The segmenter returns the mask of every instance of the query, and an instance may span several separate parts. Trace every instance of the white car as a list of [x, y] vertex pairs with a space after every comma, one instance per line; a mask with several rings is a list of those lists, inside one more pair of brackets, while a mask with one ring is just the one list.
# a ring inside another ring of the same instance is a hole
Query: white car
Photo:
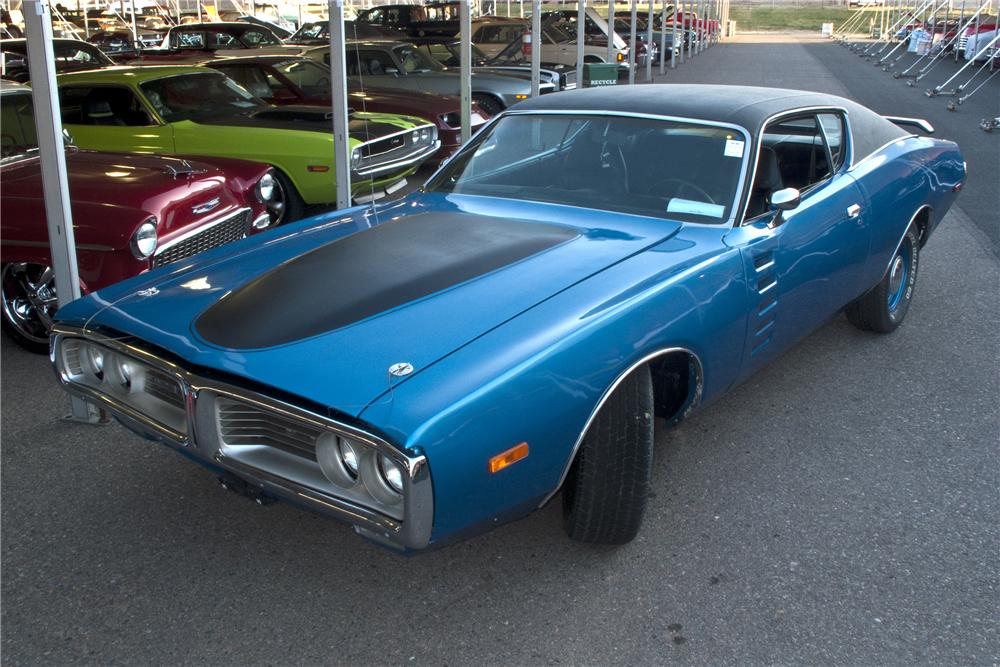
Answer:
[[1000, 40], [992, 41], [997, 38], [998, 29], [990, 30], [982, 31], [975, 35], [968, 37], [964, 49], [964, 58], [971, 61], [974, 57], [977, 61], [983, 62], [992, 57], [996, 57], [1000, 56]]

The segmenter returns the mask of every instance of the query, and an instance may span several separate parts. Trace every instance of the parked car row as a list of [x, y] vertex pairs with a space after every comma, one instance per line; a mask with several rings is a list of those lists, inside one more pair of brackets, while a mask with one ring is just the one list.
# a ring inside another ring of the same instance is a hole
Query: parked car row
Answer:
[[[182, 21], [169, 25], [153, 14], [139, 21], [138, 40], [117, 12], [85, 17], [98, 29], [87, 42], [64, 37], [53, 40], [62, 125], [73, 140], [67, 144], [71, 196], [80, 252], [81, 289], [86, 293], [127, 277], [304, 216], [310, 207], [330, 207], [336, 200], [327, 21], [306, 23], [282, 40], [271, 23], [246, 15], [227, 22]], [[352, 198], [357, 203], [374, 201], [401, 189], [421, 164], [441, 162], [461, 146], [456, 2], [420, 6], [388, 5], [362, 11], [348, 25], [349, 139]], [[24, 347], [42, 350], [55, 303], [47, 246], [29, 87], [3, 84], [3, 214], [18, 223], [6, 226], [2, 258], [4, 327]], [[523, 37], [528, 25], [520, 19], [477, 18], [473, 36], [485, 49], [474, 49], [471, 120], [474, 133], [493, 116], [531, 97], [530, 54]], [[541, 95], [575, 87], [576, 34], [567, 30], [568, 15], [551, 11], [543, 17]], [[0, 40], [3, 79], [28, 84], [27, 44], [24, 39]], [[590, 9], [587, 20], [593, 24], [584, 48], [588, 63], [607, 59], [607, 22]], [[628, 62], [625, 41], [612, 32], [616, 62]], [[106, 223], [108, 209], [116, 211], [113, 224]]]

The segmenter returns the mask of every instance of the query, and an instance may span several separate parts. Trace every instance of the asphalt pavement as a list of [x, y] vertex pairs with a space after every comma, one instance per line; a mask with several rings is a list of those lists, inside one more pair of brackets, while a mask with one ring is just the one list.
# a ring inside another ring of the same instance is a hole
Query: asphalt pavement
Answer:
[[[58, 420], [68, 405], [45, 360], [2, 341], [2, 469], [0, 475], [3, 664], [401, 664], [996, 665], [1000, 660], [1000, 535], [998, 261], [989, 222], [997, 220], [997, 190], [971, 177], [968, 187], [925, 249], [916, 293], [905, 324], [890, 337], [861, 333], [840, 316], [743, 385], [675, 429], [659, 431], [651, 500], [639, 539], [623, 548], [594, 548], [569, 542], [561, 532], [558, 501], [522, 521], [436, 552], [402, 558], [359, 539], [349, 528], [281, 503], [261, 508], [218, 487], [208, 472], [115, 426], [89, 427]], [[831, 43], [737, 43], [716, 46], [664, 78], [676, 81], [734, 82], [829, 90], [903, 115], [890, 105], [939, 105]], [[941, 136], [958, 136], [969, 154], [998, 162], [1000, 135], [965, 131], [980, 119], [965, 108], [935, 120]]]

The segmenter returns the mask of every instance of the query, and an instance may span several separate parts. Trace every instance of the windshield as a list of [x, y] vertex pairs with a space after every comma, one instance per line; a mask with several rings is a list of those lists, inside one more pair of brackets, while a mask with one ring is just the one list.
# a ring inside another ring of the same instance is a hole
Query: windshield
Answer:
[[140, 84], [140, 88], [151, 105], [166, 123], [220, 116], [244, 115], [267, 105], [221, 73], [193, 73], [158, 79]]
[[694, 222], [719, 224], [729, 220], [736, 197], [746, 148], [742, 132], [688, 122], [610, 116], [527, 114], [506, 116], [482, 132], [428, 184], [427, 191], [490, 196], [547, 202]]
[[331, 93], [329, 68], [313, 60], [296, 60], [285, 62], [275, 65], [274, 69], [287, 78], [308, 97], [329, 97]]
[[415, 46], [407, 44], [398, 46], [393, 49], [395, 54], [402, 66], [405, 73], [433, 71], [442, 71], [446, 68], [440, 63], [429, 56], [423, 53]]

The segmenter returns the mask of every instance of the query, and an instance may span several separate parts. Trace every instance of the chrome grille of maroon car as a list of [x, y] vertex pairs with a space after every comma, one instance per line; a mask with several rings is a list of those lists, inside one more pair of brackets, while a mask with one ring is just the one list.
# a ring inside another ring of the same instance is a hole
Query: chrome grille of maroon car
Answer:
[[192, 256], [199, 253], [243, 238], [249, 229], [251, 214], [250, 209], [242, 209], [227, 216], [190, 236], [178, 242], [169, 244], [157, 252], [154, 258], [154, 267], [160, 267]]
[[226, 445], [233, 446], [261, 445], [271, 447], [315, 461], [315, 444], [322, 431], [317, 428], [313, 428], [299, 420], [286, 418], [269, 411], [262, 410], [250, 404], [220, 397], [217, 404], [219, 429], [222, 440]]

